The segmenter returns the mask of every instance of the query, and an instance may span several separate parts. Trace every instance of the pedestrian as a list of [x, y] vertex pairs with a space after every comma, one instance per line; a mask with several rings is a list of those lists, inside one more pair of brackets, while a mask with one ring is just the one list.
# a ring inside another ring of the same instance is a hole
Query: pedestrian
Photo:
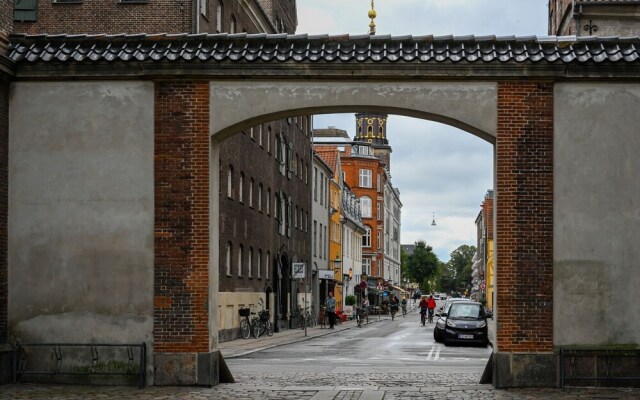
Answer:
[[329, 319], [330, 329], [334, 329], [334, 326], [336, 322], [336, 313], [335, 315], [336, 307], [336, 301], [334, 297], [333, 296], [333, 292], [329, 292], [328, 294], [328, 298], [326, 300], [326, 311], [328, 315]]

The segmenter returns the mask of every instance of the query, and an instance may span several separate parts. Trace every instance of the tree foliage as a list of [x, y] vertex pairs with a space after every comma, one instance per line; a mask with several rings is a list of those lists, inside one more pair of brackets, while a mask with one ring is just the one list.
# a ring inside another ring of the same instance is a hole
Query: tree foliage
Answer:
[[437, 255], [433, 252], [433, 248], [427, 245], [425, 241], [420, 240], [415, 242], [413, 254], [407, 256], [407, 272], [415, 282], [421, 283], [424, 289], [426, 290], [431, 289], [424, 287], [424, 282], [430, 278], [434, 277], [436, 275], [439, 262]]
[[449, 261], [444, 266], [441, 272], [440, 279], [441, 288], [448, 293], [458, 293], [463, 294], [471, 286], [472, 276], [472, 260], [476, 250], [475, 246], [461, 245], [451, 253]]

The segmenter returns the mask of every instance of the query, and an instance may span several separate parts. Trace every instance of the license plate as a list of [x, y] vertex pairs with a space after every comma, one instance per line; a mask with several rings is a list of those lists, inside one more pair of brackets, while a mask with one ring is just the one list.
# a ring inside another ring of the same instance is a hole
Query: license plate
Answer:
[[461, 339], [472, 339], [475, 337], [471, 334], [459, 334], [458, 338]]

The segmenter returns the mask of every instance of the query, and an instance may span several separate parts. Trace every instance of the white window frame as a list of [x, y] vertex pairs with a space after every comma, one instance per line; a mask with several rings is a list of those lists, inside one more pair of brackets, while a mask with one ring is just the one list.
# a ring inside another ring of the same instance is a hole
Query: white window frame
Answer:
[[372, 171], [368, 169], [360, 169], [359, 172], [359, 187], [367, 188], [371, 188], [372, 186]]
[[372, 230], [371, 227], [367, 226], [365, 226], [365, 232], [362, 237], [362, 247], [370, 248], [371, 246], [371, 234]]
[[361, 198], [360, 196], [361, 214], [362, 218], [372, 218], [372, 199], [367, 196], [362, 196]]

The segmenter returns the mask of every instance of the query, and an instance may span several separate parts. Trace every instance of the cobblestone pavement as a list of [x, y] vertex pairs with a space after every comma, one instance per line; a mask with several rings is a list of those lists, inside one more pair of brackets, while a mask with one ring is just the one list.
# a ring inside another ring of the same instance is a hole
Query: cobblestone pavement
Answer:
[[587, 389], [520, 389], [498, 390], [489, 385], [467, 384], [470, 377], [461, 377], [456, 374], [441, 377], [435, 382], [427, 373], [417, 379], [415, 374], [394, 375], [394, 380], [389, 382], [388, 377], [365, 374], [352, 374], [346, 379], [341, 375], [340, 386], [336, 386], [337, 377], [330, 374], [300, 374], [292, 376], [274, 374], [258, 376], [238, 375], [236, 384], [221, 384], [212, 388], [174, 387], [151, 387], [140, 389], [133, 387], [111, 387], [21, 384], [0, 386], [0, 399], [45, 399], [49, 400], [68, 399], [88, 399], [113, 400], [117, 399], [168, 400], [214, 400], [303, 399], [324, 400], [399, 400], [403, 399], [448, 400], [521, 400], [536, 399], [559, 400], [615, 400], [640, 399], [640, 389], [615, 389], [609, 388]]
[[[27, 399], [57, 400], [78, 399], [123, 400], [133, 399], [152, 400], [263, 400], [281, 399], [286, 400], [399, 400], [403, 399], [446, 400], [516, 400], [540, 399], [551, 400], [640, 400], [640, 389], [613, 388], [567, 389], [495, 389], [490, 385], [478, 385], [479, 376], [472, 373], [418, 373], [406, 371], [389, 375], [388, 371], [378, 370], [374, 367], [364, 372], [341, 373], [323, 372], [307, 372], [281, 373], [270, 368], [234, 372], [235, 384], [221, 384], [211, 388], [199, 387], [149, 387], [142, 389], [133, 387], [51, 385], [20, 384], [0, 386], [0, 399], [22, 400]], [[270, 338], [261, 338], [257, 340], [237, 340], [232, 343], [224, 343], [219, 346], [227, 358], [232, 359], [264, 349], [335, 333], [352, 327], [350, 322], [333, 331], [311, 328], [306, 337], [302, 331], [285, 331]]]

